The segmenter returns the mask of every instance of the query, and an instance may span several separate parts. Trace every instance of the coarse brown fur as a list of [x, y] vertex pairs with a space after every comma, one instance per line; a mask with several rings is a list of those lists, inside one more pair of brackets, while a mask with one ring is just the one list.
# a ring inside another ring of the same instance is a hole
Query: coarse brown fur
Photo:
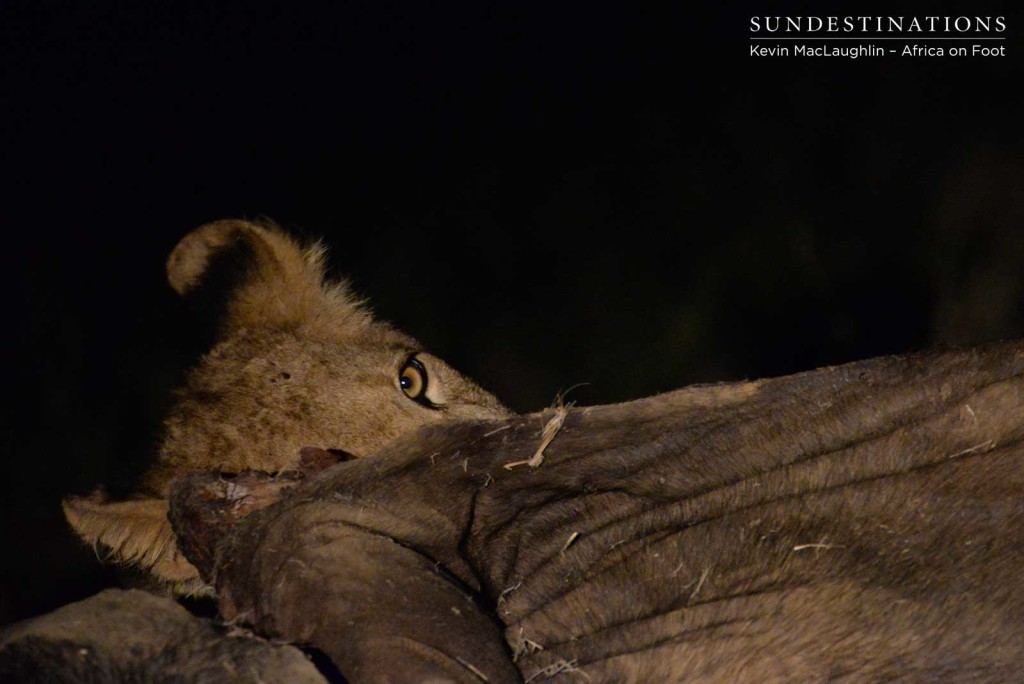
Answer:
[[[100, 491], [87, 498], [70, 497], [64, 501], [64, 512], [77, 534], [88, 543], [109, 550], [116, 561], [140, 566], [179, 591], [194, 591], [202, 587], [192, 566], [178, 553], [167, 517], [168, 485], [176, 475], [203, 468], [235, 473], [247, 469], [275, 472], [296, 466], [303, 446], [336, 447], [357, 456], [368, 455], [398, 435], [440, 420], [506, 417], [511, 413], [494, 398], [387, 323], [377, 321], [344, 283], [327, 283], [324, 278], [324, 248], [319, 245], [304, 248], [273, 224], [228, 220], [205, 225], [183, 237], [167, 261], [168, 281], [178, 293], [218, 312], [218, 341], [190, 375], [165, 423], [157, 464], [145, 475], [142, 492], [127, 501], [108, 501]], [[401, 367], [414, 356], [427, 371], [429, 405], [409, 399], [398, 384]]]

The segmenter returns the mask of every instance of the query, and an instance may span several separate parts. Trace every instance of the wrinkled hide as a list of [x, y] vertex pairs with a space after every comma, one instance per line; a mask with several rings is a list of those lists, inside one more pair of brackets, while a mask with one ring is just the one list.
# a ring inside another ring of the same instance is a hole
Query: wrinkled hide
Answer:
[[[399, 439], [371, 458], [336, 465], [298, 487], [291, 496], [205, 538], [206, 556], [187, 554], [216, 586], [223, 616], [250, 622], [258, 632], [316, 646], [330, 656], [350, 681], [416, 681], [438, 676], [464, 681], [538, 681], [550, 677], [592, 681], [876, 681], [893, 677], [922, 681], [1010, 681], [1024, 678], [1024, 343], [1014, 342], [971, 351], [879, 359], [761, 382], [691, 388], [627, 404], [539, 414], [503, 421], [439, 425]], [[193, 475], [174, 489], [172, 515], [182, 533], [198, 505], [194, 494], [216, 478]], [[534, 466], [545, 424], [565, 418]]]

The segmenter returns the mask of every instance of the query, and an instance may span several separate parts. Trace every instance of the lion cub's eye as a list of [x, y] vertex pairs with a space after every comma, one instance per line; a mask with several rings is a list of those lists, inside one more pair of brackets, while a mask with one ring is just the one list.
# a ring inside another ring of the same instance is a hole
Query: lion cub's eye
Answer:
[[426, 370], [422, 363], [413, 356], [405, 362], [399, 374], [399, 384], [404, 393], [410, 398], [425, 405], [430, 406], [430, 402], [426, 395], [429, 381]]

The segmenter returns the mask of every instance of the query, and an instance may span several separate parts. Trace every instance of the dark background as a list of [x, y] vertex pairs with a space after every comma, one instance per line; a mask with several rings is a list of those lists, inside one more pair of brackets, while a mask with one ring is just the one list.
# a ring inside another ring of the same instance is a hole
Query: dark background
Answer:
[[1020, 24], [1008, 3], [930, 3], [923, 15], [1007, 15], [1007, 59], [754, 59], [747, 53], [750, 15], [874, 14], [863, 9], [756, 3], [584, 4], [340, 2], [318, 11], [252, 3], [178, 4], [171, 8], [7, 0], [0, 9], [0, 50], [5, 300], [3, 450], [0, 624], [89, 595], [112, 577], [67, 532], [58, 509], [61, 495], [129, 481], [150, 454], [169, 390], [203, 351], [203, 340], [163, 280], [163, 259], [186, 231], [214, 218], [267, 216], [306, 236], [326, 238], [334, 267], [372, 300], [375, 309], [522, 412], [545, 407], [564, 388], [581, 404], [622, 401], [690, 384], [784, 374], [877, 355], [1024, 335], [1024, 153]]

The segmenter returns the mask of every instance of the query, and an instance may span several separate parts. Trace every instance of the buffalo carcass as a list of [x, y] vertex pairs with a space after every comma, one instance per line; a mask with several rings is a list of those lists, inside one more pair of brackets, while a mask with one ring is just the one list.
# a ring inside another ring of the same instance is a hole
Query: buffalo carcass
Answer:
[[188, 673], [247, 681], [318, 679], [279, 639], [306, 646], [326, 675], [341, 674], [350, 681], [734, 681], [1020, 681], [1024, 676], [1024, 343], [1014, 341], [977, 350], [879, 359], [767, 381], [690, 388], [622, 405], [554, 410], [504, 421], [452, 423], [400, 438], [374, 457], [333, 465], [329, 450], [309, 449], [301, 472], [236, 476], [195, 473], [176, 483], [170, 514], [188, 558], [216, 585], [221, 615], [274, 640], [265, 646], [190, 616], [167, 599], [109, 592], [7, 630], [0, 637], [0, 679], [16, 681], [158, 681]]
[[216, 586], [223, 617], [250, 623], [259, 633], [315, 647], [327, 654], [349, 681], [451, 679], [466, 681], [536, 681], [551, 677], [592, 681], [947, 680], [1019, 680], [1024, 673], [1024, 346], [1018, 341], [975, 350], [876, 359], [772, 380], [696, 387], [621, 405], [552, 410], [506, 421], [464, 423], [428, 429], [392, 443], [375, 457], [336, 465], [302, 483], [280, 501], [234, 522], [272, 481], [228, 482], [211, 475], [193, 475], [177, 485], [171, 514], [190, 558]]

